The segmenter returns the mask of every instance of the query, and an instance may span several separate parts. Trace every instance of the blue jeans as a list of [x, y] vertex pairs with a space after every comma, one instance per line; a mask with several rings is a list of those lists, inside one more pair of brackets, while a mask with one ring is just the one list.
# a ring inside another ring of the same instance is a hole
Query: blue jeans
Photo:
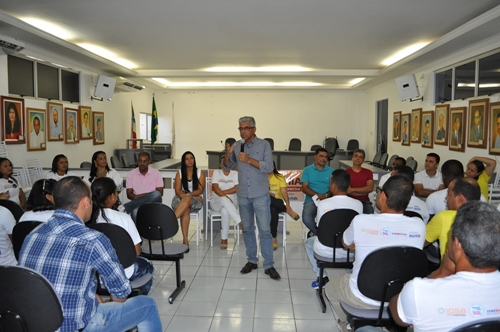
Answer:
[[313, 201], [309, 201], [304, 203], [303, 207], [302, 216], [302, 221], [310, 231], [311, 230], [316, 236], [317, 232], [317, 227], [315, 219], [317, 214], [317, 208]]
[[[153, 274], [154, 272], [154, 267], [152, 263], [147, 259], [141, 256], [138, 256], [135, 261], [134, 264], [134, 272], [130, 278], [128, 279], [131, 281], [141, 277], [146, 274], [149, 273]], [[150, 290], [152, 285], [153, 279], [151, 279], [145, 286], [145, 290], [143, 295], [147, 295], [148, 294]]]
[[[307, 255], [312, 265], [313, 272], [315, 273], [316, 277], [320, 277], [319, 276], [320, 269], [317, 266], [317, 261], [314, 256], [314, 249], [313, 247], [316, 237], [311, 237], [306, 240], [304, 244], [306, 252]], [[323, 271], [323, 276], [327, 276], [327, 273], [325, 268]]]
[[138, 296], [127, 299], [124, 303], [114, 302], [99, 304], [96, 312], [83, 331], [86, 332], [108, 332], [125, 331], [137, 326], [139, 332], [162, 332], [162, 327], [155, 301], [153, 298], [145, 296]]
[[273, 267], [274, 264], [273, 257], [272, 236], [270, 230], [270, 222], [271, 218], [270, 209], [270, 196], [266, 193], [265, 195], [254, 198], [243, 197], [238, 195], [239, 211], [244, 228], [243, 233], [246, 249], [246, 253], [248, 261], [255, 264], [258, 264], [257, 245], [254, 226], [254, 214], [256, 219], [258, 229], [260, 237], [261, 253], [264, 259], [263, 267], [266, 269]]
[[383, 331], [383, 330], [377, 327], [369, 326], [364, 326], [355, 330], [357, 331], [355, 332], [379, 332]]
[[136, 219], [138, 208], [146, 203], [153, 202], [157, 202], [162, 203], [162, 195], [156, 190], [143, 196], [138, 197], [124, 204], [125, 211], [130, 214], [135, 223]]

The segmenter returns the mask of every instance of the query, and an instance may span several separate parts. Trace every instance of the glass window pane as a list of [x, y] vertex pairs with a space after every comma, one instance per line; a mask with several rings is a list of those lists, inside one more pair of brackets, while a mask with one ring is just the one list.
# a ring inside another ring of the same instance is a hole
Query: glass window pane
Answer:
[[80, 91], [79, 84], [79, 73], [76, 73], [64, 70], [61, 70], [62, 95], [62, 100], [72, 102], [80, 102], [79, 89]]
[[452, 93], [452, 69], [451, 69], [435, 74], [435, 103], [440, 103], [444, 102], [451, 101]]
[[48, 66], [37, 62], [37, 80], [38, 94], [38, 98], [45, 98], [51, 100], [59, 100], [59, 85], [58, 68]]
[[455, 67], [455, 91], [454, 100], [464, 99], [474, 97], [475, 89], [475, 61], [459, 66]]
[[34, 74], [33, 61], [28, 60], [13, 56], [9, 55], [8, 58], [8, 82], [9, 94], [14, 94], [22, 96], [29, 96], [34, 97]]
[[479, 88], [478, 95], [489, 95], [494, 94], [500, 92], [500, 52], [495, 54], [479, 60]]

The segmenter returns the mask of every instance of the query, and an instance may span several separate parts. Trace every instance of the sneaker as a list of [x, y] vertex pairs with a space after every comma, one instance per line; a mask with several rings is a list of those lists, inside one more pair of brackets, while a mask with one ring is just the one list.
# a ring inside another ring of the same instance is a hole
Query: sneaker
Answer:
[[243, 274], [245, 274], [250, 273], [253, 269], [257, 269], [257, 264], [251, 263], [252, 262], [247, 262], [245, 266], [244, 266], [240, 272]]
[[341, 332], [351, 332], [352, 330], [350, 324], [348, 322], [344, 322], [339, 319], [337, 321], [338, 327]]
[[279, 274], [275, 269], [276, 268], [272, 267], [270, 268], [265, 270], [265, 274], [270, 276], [271, 279], [277, 280], [281, 278]]
[[[319, 277], [314, 281], [313, 281], [311, 285], [313, 289], [318, 289], [319, 287]], [[329, 278], [326, 276], [324, 276], [323, 279], [323, 287], [329, 282]]]

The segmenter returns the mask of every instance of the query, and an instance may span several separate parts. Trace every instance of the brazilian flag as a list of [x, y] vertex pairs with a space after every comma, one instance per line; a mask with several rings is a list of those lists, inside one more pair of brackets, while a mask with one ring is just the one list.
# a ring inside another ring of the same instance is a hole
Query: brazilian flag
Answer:
[[154, 96], [153, 97], [152, 112], [151, 131], [151, 144], [154, 145], [157, 140], [158, 130], [158, 118], [156, 106]]

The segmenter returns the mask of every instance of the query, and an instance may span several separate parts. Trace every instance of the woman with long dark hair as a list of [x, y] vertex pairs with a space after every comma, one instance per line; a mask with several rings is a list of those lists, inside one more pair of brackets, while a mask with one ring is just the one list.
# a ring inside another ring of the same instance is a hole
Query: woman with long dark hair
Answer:
[[175, 195], [172, 201], [172, 208], [174, 211], [177, 218], [180, 218], [183, 237], [183, 244], [189, 245], [188, 234], [190, 219], [190, 213], [196, 213], [203, 207], [203, 199], [202, 195], [204, 190], [205, 182], [205, 173], [196, 168], [196, 161], [192, 152], [188, 151], [181, 156], [181, 170], [176, 174], [175, 181]]
[[105, 177], [113, 179], [117, 188], [118, 192], [121, 192], [123, 188], [123, 180], [117, 171], [109, 167], [107, 161], [106, 153], [103, 151], [97, 151], [92, 155], [91, 167], [88, 175], [84, 176], [83, 180], [91, 184], [92, 184], [95, 179]]
[[57, 181], [67, 176], [74, 176], [76, 175], [72, 172], [68, 172], [69, 164], [68, 165], [68, 160], [66, 156], [62, 154], [59, 154], [54, 157], [52, 164], [51, 171], [48, 172], [45, 177], [47, 179], [53, 179]]
[[[137, 257], [134, 265], [125, 269], [125, 274], [130, 281], [134, 280], [148, 273], [153, 273], [154, 269], [153, 265], [150, 261], [143, 257], [139, 256], [141, 252], [141, 244], [142, 240], [132, 219], [129, 215], [112, 209], [118, 199], [118, 194], [113, 179], [105, 177], [101, 177], [94, 180], [91, 186], [93, 205], [93, 210], [91, 220], [92, 223], [111, 223], [119, 226], [126, 230], [134, 243]], [[146, 285], [145, 294], [150, 291], [152, 280]]]
[[26, 198], [24, 193], [17, 181], [12, 175], [13, 165], [9, 159], [5, 158], [0, 158], [0, 199], [7, 199], [15, 202], [21, 206], [24, 211], [26, 204]]
[[5, 133], [6, 139], [18, 139], [18, 136], [22, 134], [21, 129], [21, 122], [17, 108], [15, 104], [11, 102], [7, 104], [7, 107], [5, 113]]
[[53, 179], [41, 179], [36, 181], [34, 185], [33, 185], [26, 203], [26, 211], [20, 218], [19, 222], [28, 221], [34, 221], [47, 222], [53, 214], [55, 209], [53, 196], [52, 195], [54, 187], [57, 181]]
[[488, 183], [496, 167], [496, 161], [490, 158], [484, 157], [475, 156], [468, 162], [466, 170], [466, 176], [476, 179], [480, 187], [481, 193], [485, 198], [488, 203], [489, 198], [488, 191]]

